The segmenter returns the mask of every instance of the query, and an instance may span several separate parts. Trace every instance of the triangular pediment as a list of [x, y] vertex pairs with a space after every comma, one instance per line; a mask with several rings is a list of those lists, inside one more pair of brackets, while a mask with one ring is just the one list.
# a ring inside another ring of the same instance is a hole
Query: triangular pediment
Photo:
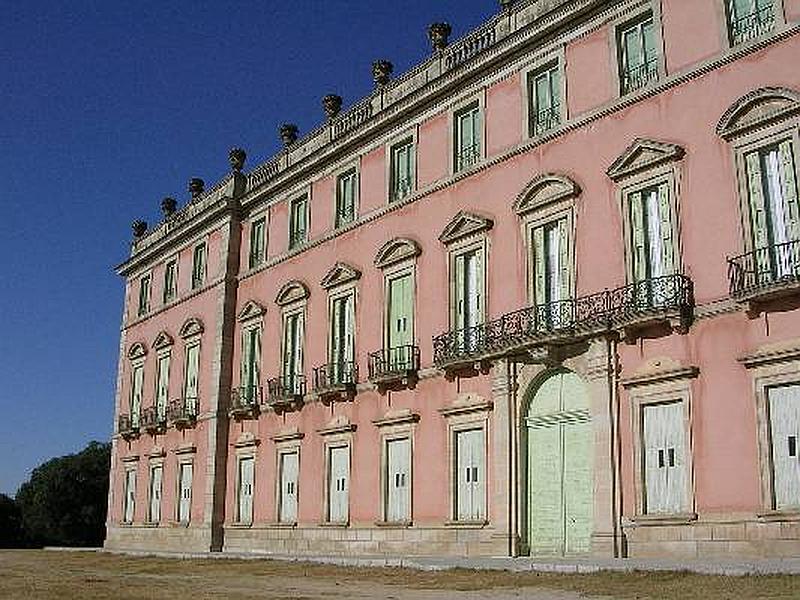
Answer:
[[239, 322], [247, 321], [253, 319], [261, 318], [265, 312], [265, 308], [260, 304], [253, 300], [248, 300], [239, 313], [237, 318]]
[[493, 228], [493, 222], [490, 218], [464, 211], [460, 211], [450, 222], [439, 236], [439, 240], [446, 245], [464, 238]]
[[642, 139], [636, 139], [609, 168], [607, 173], [610, 178], [616, 181], [667, 162], [680, 160], [685, 153], [683, 148], [674, 144], [652, 140]]
[[134, 360], [144, 358], [147, 353], [147, 349], [145, 345], [140, 342], [135, 342], [129, 349], [127, 355], [130, 360]]
[[320, 283], [323, 288], [327, 289], [357, 280], [361, 277], [361, 272], [355, 268], [345, 263], [337, 262], [327, 273]]
[[384, 268], [397, 263], [417, 257], [421, 254], [421, 247], [416, 241], [406, 238], [396, 238], [387, 242], [381, 247], [376, 256], [374, 262], [375, 266], [379, 268]]
[[184, 339], [199, 335], [203, 333], [204, 327], [201, 320], [191, 316], [183, 325], [180, 330], [179, 335]]
[[161, 331], [156, 337], [153, 343], [152, 348], [158, 350], [163, 349], [171, 346], [175, 343], [173, 339], [166, 331]]
[[299, 301], [304, 300], [309, 297], [310, 293], [307, 286], [302, 282], [298, 280], [292, 280], [284, 285], [279, 291], [275, 301], [280, 306], [287, 305]]
[[724, 113], [716, 128], [717, 134], [726, 139], [732, 138], [747, 131], [779, 120], [800, 113], [800, 93], [786, 88], [771, 87], [755, 90], [739, 99]]
[[519, 215], [523, 215], [536, 209], [562, 200], [572, 198], [580, 194], [580, 187], [572, 180], [566, 176], [555, 174], [545, 174], [539, 176], [529, 183], [523, 191], [517, 198], [513, 206], [515, 213]]

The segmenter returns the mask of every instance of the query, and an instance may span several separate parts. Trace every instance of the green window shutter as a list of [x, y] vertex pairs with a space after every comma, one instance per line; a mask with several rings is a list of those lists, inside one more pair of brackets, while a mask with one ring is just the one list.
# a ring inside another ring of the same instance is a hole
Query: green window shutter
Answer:
[[652, 20], [649, 20], [642, 25], [642, 32], [644, 51], [644, 62], [649, 63], [656, 59], [657, 53], [654, 28], [654, 24]]
[[475, 263], [474, 274], [474, 289], [475, 301], [474, 305], [475, 313], [472, 317], [472, 324], [480, 324], [484, 322], [485, 304], [485, 253], [483, 249], [475, 251], [474, 259]]
[[242, 350], [240, 368], [240, 386], [248, 386], [250, 377], [249, 372], [250, 344], [250, 340], [249, 331], [243, 331], [242, 336]]
[[561, 271], [559, 297], [560, 301], [570, 298], [571, 294], [571, 266], [569, 248], [569, 236], [566, 218], [558, 220], [559, 259]]
[[405, 275], [389, 281], [389, 348], [411, 344], [412, 320], [411, 275]]
[[789, 240], [796, 240], [800, 239], [800, 209], [798, 206], [798, 194], [796, 178], [796, 169], [793, 150], [793, 145], [791, 140], [787, 140], [779, 144], [779, 152], [782, 171], [783, 192], [785, 207], [786, 222], [785, 227]]
[[251, 339], [250, 346], [250, 386], [257, 386], [260, 380], [260, 328], [256, 327], [250, 330], [250, 335]]
[[545, 227], [538, 227], [533, 230], [534, 289], [534, 302], [538, 305], [543, 305], [547, 303], [546, 290], [547, 267], [546, 260], [545, 235]]
[[764, 195], [763, 178], [760, 153], [756, 151], [747, 154], [745, 158], [750, 209], [752, 237], [755, 249], [768, 247], [769, 243], [766, 204]]
[[337, 299], [332, 302], [331, 324], [330, 353], [330, 359], [331, 363], [339, 363], [343, 358], [343, 328], [344, 314], [343, 299]]
[[633, 272], [635, 281], [644, 281], [648, 276], [646, 244], [646, 234], [644, 220], [643, 196], [641, 190], [630, 194], [629, 199], [631, 222], [631, 236], [632, 246]]
[[673, 238], [673, 228], [669, 192], [669, 184], [665, 182], [658, 186], [659, 212], [661, 222], [660, 225], [660, 230], [662, 238], [662, 264], [664, 274], [669, 275], [675, 273], [675, 250]]
[[294, 346], [296, 322], [297, 315], [292, 315], [288, 317], [287, 316], [284, 327], [284, 348], [282, 372], [285, 378], [290, 378], [294, 374], [292, 369], [293, 365], [293, 359], [295, 352]]
[[536, 110], [540, 113], [550, 108], [551, 104], [550, 84], [548, 72], [544, 72], [536, 78]]
[[549, 72], [550, 86], [550, 108], [557, 108], [560, 104], [560, 74], [558, 66], [554, 66]]
[[472, 113], [472, 144], [476, 149], [476, 154], [479, 147], [480, 141], [480, 135], [479, 135], [481, 127], [480, 124], [481, 115], [480, 114], [480, 110], [476, 107]]
[[622, 33], [623, 49], [623, 69], [627, 72], [631, 72], [643, 63], [643, 54], [641, 46], [639, 30], [638, 25]]
[[199, 351], [199, 345], [196, 344], [186, 347], [186, 367], [184, 387], [184, 398], [190, 399], [197, 398], [198, 392]]
[[143, 386], [144, 370], [142, 366], [136, 366], [133, 371], [132, 382], [131, 404], [130, 409], [132, 418], [137, 418], [141, 410], [142, 394]]
[[465, 289], [466, 285], [465, 274], [465, 254], [460, 254], [455, 257], [455, 261], [454, 294], [453, 293], [454, 303], [455, 329], [461, 329], [465, 327]]

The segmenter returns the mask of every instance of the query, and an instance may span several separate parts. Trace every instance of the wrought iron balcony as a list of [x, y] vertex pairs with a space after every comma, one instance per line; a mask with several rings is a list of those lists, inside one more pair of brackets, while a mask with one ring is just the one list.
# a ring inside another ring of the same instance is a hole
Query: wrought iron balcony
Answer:
[[193, 427], [196, 422], [198, 411], [198, 398], [184, 398], [182, 399], [177, 399], [171, 402], [168, 407], [167, 412], [168, 421], [174, 425], [178, 429]]
[[400, 200], [409, 196], [410, 196], [413, 191], [413, 180], [409, 177], [402, 178], [399, 178], [395, 181], [393, 181], [392, 190], [392, 200]]
[[759, 249], [727, 260], [731, 296], [740, 300], [765, 299], [778, 297], [797, 290], [800, 285], [800, 239]]
[[294, 231], [290, 232], [289, 239], [289, 249], [292, 250], [304, 244], [307, 240], [307, 231], [304, 229], [299, 229]]
[[231, 399], [229, 409], [229, 415], [237, 420], [242, 419], [255, 418], [258, 416], [263, 395], [261, 386], [243, 386], [231, 389]]
[[480, 147], [477, 143], [458, 150], [456, 156], [456, 170], [459, 171], [466, 169], [478, 163], [480, 159]]
[[368, 354], [369, 380], [378, 385], [396, 383], [403, 383], [416, 378], [420, 365], [420, 348], [415, 345], [403, 345], [384, 349]]
[[351, 396], [355, 394], [355, 389], [358, 382], [358, 364], [353, 361], [342, 361], [327, 364], [314, 368], [313, 373], [313, 388], [315, 393], [323, 398], [338, 395]]
[[735, 18], [731, 17], [730, 30], [731, 39], [732, 43], [737, 44], [745, 42], [755, 38], [771, 30], [774, 26], [775, 20], [774, 7], [771, 3], [748, 14]]
[[269, 397], [268, 402], [273, 408], [279, 408], [301, 403], [306, 393], [306, 379], [304, 375], [300, 374], [294, 375], [284, 375], [280, 377], [271, 379], [268, 382]]
[[646, 280], [587, 296], [529, 307], [506, 314], [497, 319], [477, 326], [456, 330], [434, 337], [434, 363], [441, 368], [449, 369], [469, 365], [483, 360], [521, 353], [538, 345], [565, 345], [607, 332], [619, 330], [628, 333], [635, 329], [666, 321], [677, 328], [688, 328], [694, 304], [692, 280], [682, 275], [676, 274]]
[[151, 406], [143, 409], [140, 420], [140, 427], [149, 434], [163, 433], [166, 429], [166, 422], [167, 424], [165, 407]]
[[657, 60], [651, 60], [639, 66], [624, 70], [621, 74], [622, 91], [625, 95], [645, 86], [658, 78], [658, 71]]
[[538, 135], [543, 133], [556, 127], [560, 124], [560, 107], [558, 104], [554, 104], [550, 107], [536, 112], [533, 116], [531, 127], [531, 131], [532, 135]]
[[139, 433], [139, 416], [136, 414], [121, 414], [118, 418], [118, 432], [125, 440], [137, 437]]

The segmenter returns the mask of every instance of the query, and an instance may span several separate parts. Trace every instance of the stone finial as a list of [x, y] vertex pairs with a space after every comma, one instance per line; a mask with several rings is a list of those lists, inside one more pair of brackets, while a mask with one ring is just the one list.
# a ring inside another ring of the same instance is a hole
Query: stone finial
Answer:
[[177, 203], [175, 199], [171, 197], [165, 197], [161, 203], [161, 209], [163, 214], [165, 218], [170, 218], [176, 212], [177, 208]]
[[502, 10], [509, 10], [513, 4], [515, 0], [499, 0], [500, 6]]
[[383, 86], [389, 82], [393, 71], [393, 64], [386, 60], [380, 60], [373, 62], [372, 69], [373, 79], [376, 85]]
[[298, 129], [297, 125], [290, 123], [286, 123], [281, 125], [279, 131], [280, 137], [285, 147], [289, 147], [297, 141], [299, 129]]
[[148, 229], [148, 225], [146, 221], [140, 220], [135, 220], [132, 224], [133, 235], [135, 239], [139, 239], [144, 236]]
[[327, 94], [322, 99], [322, 104], [326, 115], [330, 119], [338, 115], [341, 110], [343, 101], [340, 96], [333, 94]]
[[229, 162], [231, 167], [233, 171], [237, 172], [241, 172], [244, 166], [247, 156], [246, 152], [243, 148], [235, 147], [229, 151]]
[[193, 199], [197, 198], [203, 194], [204, 190], [204, 180], [200, 178], [191, 178], [188, 185], [188, 190], [192, 198]]
[[428, 29], [428, 35], [434, 52], [438, 52], [445, 49], [448, 45], [449, 37], [452, 32], [451, 26], [445, 22], [431, 24]]

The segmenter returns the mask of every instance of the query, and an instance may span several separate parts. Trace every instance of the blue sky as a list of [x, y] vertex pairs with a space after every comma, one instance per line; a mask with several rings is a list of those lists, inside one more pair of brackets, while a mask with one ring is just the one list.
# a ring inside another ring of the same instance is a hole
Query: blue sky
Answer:
[[107, 440], [111, 432], [123, 284], [112, 268], [126, 257], [132, 219], [158, 220], [160, 199], [170, 194], [185, 203], [187, 179], [196, 175], [213, 184], [227, 169], [227, 150], [236, 144], [247, 149], [249, 169], [278, 150], [277, 128], [281, 122], [296, 122], [304, 133], [322, 121], [321, 97], [327, 93], [339, 93], [348, 105], [371, 91], [370, 62], [381, 57], [392, 61], [398, 74], [429, 55], [426, 25], [439, 20], [450, 21], [456, 38], [496, 12], [497, 0], [453, 0], [215, 1], [34, 1], [4, 4], [0, 30], [0, 386], [0, 492], [13, 494], [32, 468], [47, 458], [77, 451], [91, 439]]

